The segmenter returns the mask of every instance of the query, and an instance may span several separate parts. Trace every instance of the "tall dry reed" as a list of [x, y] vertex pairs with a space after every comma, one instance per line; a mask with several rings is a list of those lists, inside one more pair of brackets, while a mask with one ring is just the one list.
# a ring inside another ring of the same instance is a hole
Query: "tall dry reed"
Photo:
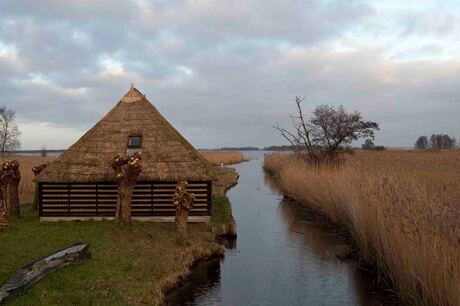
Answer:
[[235, 151], [202, 151], [204, 152], [200, 152], [206, 159], [214, 165], [219, 165], [222, 163], [225, 165], [239, 163], [247, 160], [241, 152]]
[[27, 156], [8, 155], [0, 155], [0, 162], [14, 159], [19, 161], [20, 165], [21, 179], [19, 187], [19, 192], [21, 204], [24, 204], [32, 201], [34, 195], [35, 185], [33, 181], [34, 177], [32, 170], [32, 168], [40, 164], [41, 164], [53, 161], [56, 157]]
[[402, 300], [411, 305], [460, 305], [460, 151], [425, 152], [405, 151], [389, 151], [385, 152], [361, 152], [349, 157], [343, 167], [317, 169], [309, 166], [292, 155], [272, 155], [266, 156], [264, 165], [267, 170], [274, 174], [283, 192], [287, 195], [311, 207], [328, 217], [336, 223], [345, 225], [350, 231], [358, 246], [365, 262], [376, 265], [388, 275], [398, 289]]

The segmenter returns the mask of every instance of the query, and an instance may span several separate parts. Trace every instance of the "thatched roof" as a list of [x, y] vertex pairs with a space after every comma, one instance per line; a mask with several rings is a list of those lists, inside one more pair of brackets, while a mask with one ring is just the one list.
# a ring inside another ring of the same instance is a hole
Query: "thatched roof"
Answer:
[[174, 128], [145, 97], [141, 92], [132, 87], [122, 99], [108, 114], [41, 173], [35, 179], [40, 182], [77, 182], [114, 181], [113, 171], [107, 163], [117, 154], [126, 154], [129, 136], [142, 135], [142, 172], [139, 180], [210, 180], [212, 170], [210, 165], [204, 157], [188, 142]]

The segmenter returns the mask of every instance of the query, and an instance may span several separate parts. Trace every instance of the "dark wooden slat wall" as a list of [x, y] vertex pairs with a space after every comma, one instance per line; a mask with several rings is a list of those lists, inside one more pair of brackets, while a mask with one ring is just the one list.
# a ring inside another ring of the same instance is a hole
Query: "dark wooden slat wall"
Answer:
[[[45, 217], [58, 217], [62, 216], [83, 217], [99, 216], [102, 217], [110, 217], [115, 215], [116, 204], [117, 200], [117, 184], [113, 182], [81, 183], [39, 183], [39, 215]], [[152, 182], [138, 182], [134, 188], [132, 202], [132, 216], [175, 216], [175, 210], [172, 200], [177, 182], [163, 181], [156, 181]], [[195, 206], [190, 213], [191, 216], [211, 216], [212, 198], [212, 182], [208, 181], [189, 181], [188, 191], [194, 194], [196, 198]]]

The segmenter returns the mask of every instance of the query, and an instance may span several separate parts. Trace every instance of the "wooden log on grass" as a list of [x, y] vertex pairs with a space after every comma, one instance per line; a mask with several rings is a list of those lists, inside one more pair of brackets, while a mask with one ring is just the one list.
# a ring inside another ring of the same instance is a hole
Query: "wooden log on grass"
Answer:
[[65, 266], [82, 263], [82, 261], [91, 257], [88, 244], [78, 243], [64, 249], [60, 250], [53, 254], [35, 261], [24, 266], [11, 277], [5, 284], [0, 287], [0, 304], [15, 295], [23, 292], [42, 279], [47, 275]]

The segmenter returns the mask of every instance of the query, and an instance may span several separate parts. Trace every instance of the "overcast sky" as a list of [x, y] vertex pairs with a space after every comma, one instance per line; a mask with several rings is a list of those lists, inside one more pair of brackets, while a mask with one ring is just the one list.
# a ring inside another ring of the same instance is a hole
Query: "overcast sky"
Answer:
[[67, 148], [114, 106], [129, 88], [133, 82], [172, 124], [198, 148], [211, 148], [225, 146], [262, 146], [285, 143], [271, 126], [277, 123], [287, 127], [291, 125], [289, 115], [294, 113], [294, 96], [306, 96], [305, 108], [310, 112], [317, 104], [343, 105], [349, 110], [360, 110], [365, 118], [379, 123], [381, 128], [375, 143], [393, 146], [412, 146], [418, 135], [443, 132], [460, 137], [460, 6], [453, 1], [373, 1], [336, 0], [318, 1], [307, 0], [295, 1], [261, 0], [230, 1], [190, 0], [183, 1], [33, 0], [0, 0], [0, 103], [16, 111], [23, 149], [37, 149], [44, 145], [48, 148]]

